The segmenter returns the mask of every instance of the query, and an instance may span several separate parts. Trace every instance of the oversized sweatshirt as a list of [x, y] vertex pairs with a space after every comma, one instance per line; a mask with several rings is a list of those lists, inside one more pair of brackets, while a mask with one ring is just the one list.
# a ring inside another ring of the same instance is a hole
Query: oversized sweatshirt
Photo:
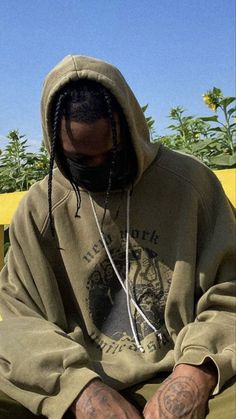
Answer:
[[[81, 203], [79, 217], [75, 217], [76, 197], [74, 190], [59, 165], [54, 169], [52, 188], [52, 210], [56, 237], [51, 234], [48, 211], [47, 177], [33, 186], [22, 201], [14, 217], [10, 230], [11, 247], [7, 264], [1, 272], [0, 287], [0, 312], [3, 319], [0, 323], [0, 389], [35, 413], [44, 415], [51, 419], [59, 419], [88, 382], [96, 377], [118, 390], [149, 379], [164, 371], [170, 371], [181, 362], [199, 365], [210, 358], [218, 369], [218, 384], [213, 393], [218, 392], [223, 384], [235, 374], [235, 298], [236, 253], [235, 218], [231, 207], [220, 184], [212, 172], [194, 158], [169, 150], [159, 143], [154, 145], [150, 143], [148, 129], [141, 108], [120, 72], [111, 65], [92, 58], [80, 56], [68, 56], [54, 68], [45, 81], [42, 100], [42, 122], [45, 142], [49, 150], [52, 132], [51, 109], [55, 95], [68, 81], [87, 78], [97, 81], [111, 91], [118, 101], [125, 115], [138, 163], [138, 169], [131, 196], [128, 189], [111, 191], [101, 236], [98, 229], [104, 214], [105, 192], [90, 193], [80, 187]], [[134, 334], [142, 346], [143, 352], [136, 346]]]

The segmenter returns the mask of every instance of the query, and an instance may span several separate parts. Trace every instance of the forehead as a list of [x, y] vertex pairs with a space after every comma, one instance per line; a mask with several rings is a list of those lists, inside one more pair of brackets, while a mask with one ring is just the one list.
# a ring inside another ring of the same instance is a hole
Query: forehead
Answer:
[[86, 123], [82, 122], [72, 121], [62, 118], [61, 124], [60, 137], [61, 144], [64, 149], [68, 148], [74, 148], [83, 150], [85, 148], [93, 149], [95, 150], [104, 147], [104, 148], [112, 146], [112, 138], [111, 125], [109, 119], [102, 118], [92, 123]]

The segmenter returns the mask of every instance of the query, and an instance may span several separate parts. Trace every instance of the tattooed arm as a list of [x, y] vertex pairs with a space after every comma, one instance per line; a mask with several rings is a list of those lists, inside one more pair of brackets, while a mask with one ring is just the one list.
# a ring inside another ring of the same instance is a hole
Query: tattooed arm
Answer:
[[75, 400], [71, 407], [71, 409], [77, 419], [141, 419], [142, 417], [139, 413], [134, 406], [133, 406], [115, 390], [111, 388], [98, 379], [93, 379], [87, 386], [83, 391], [79, 397]]
[[200, 366], [194, 366], [185, 364], [181, 364], [176, 367], [174, 371], [151, 398], [146, 405], [143, 413], [145, 419], [176, 419], [180, 418], [189, 419], [204, 419], [206, 414], [207, 406], [209, 397], [217, 382], [217, 374], [214, 366], [211, 363]]

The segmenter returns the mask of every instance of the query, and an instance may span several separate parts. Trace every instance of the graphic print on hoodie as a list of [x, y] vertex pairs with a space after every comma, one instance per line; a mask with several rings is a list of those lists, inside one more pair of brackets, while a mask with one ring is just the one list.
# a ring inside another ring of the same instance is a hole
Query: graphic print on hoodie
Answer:
[[[122, 346], [125, 340], [128, 342], [133, 341], [127, 308], [127, 304], [124, 291], [119, 283], [109, 260], [106, 257], [102, 262], [95, 266], [92, 273], [89, 277], [86, 286], [89, 292], [87, 300], [88, 308], [92, 319], [97, 329], [107, 336], [116, 341], [122, 340]], [[169, 270], [169, 286], [164, 287], [161, 270], [165, 267], [159, 263], [157, 254], [149, 248], [142, 248], [135, 245], [130, 249], [129, 258], [129, 274], [130, 288], [132, 291], [132, 296], [149, 320], [155, 327], [158, 330], [164, 326], [164, 311], [166, 298], [168, 294], [171, 278]], [[142, 339], [153, 331], [137, 310], [133, 313], [138, 334]], [[122, 278], [125, 278], [125, 251], [114, 249], [111, 253], [115, 264]]]

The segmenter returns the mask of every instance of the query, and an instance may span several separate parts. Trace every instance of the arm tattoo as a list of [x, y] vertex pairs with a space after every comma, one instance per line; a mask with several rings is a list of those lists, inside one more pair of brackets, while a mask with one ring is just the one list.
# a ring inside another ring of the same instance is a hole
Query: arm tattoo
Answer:
[[199, 393], [198, 388], [195, 382], [192, 378], [188, 377], [179, 377], [177, 378], [173, 378], [167, 381], [162, 391], [158, 394], [158, 398], [159, 406], [162, 417], [168, 419], [170, 414], [176, 418], [184, 418], [193, 411], [196, 405], [199, 400]]

